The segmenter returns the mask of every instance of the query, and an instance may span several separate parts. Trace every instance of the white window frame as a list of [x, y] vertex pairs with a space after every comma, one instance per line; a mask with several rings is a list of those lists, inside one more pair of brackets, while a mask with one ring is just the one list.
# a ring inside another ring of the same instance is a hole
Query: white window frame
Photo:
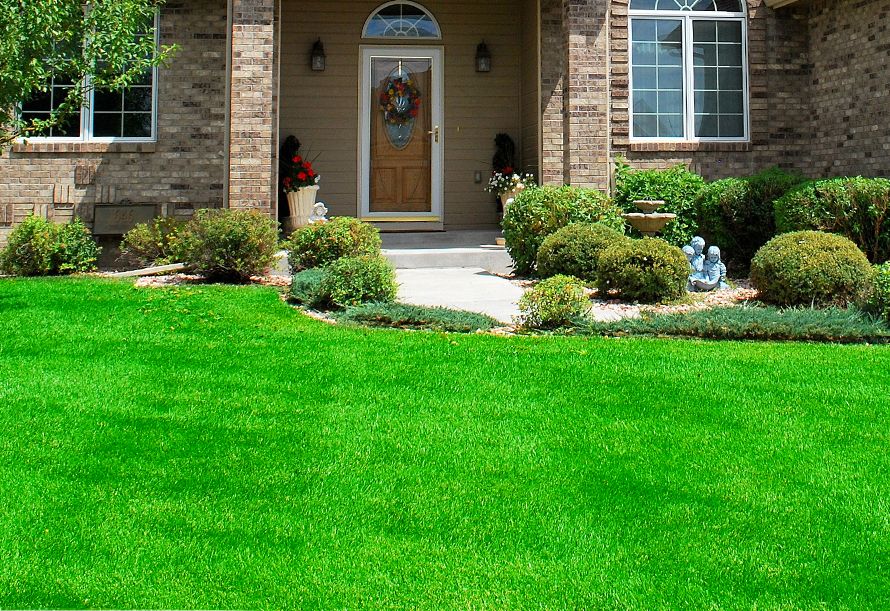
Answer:
[[[648, 10], [628, 9], [629, 107], [629, 134], [631, 142], [656, 142], [675, 143], [698, 142], [750, 142], [750, 103], [747, 14], [744, 10], [746, 4], [741, 1], [743, 12], [664, 10]], [[633, 19], [646, 19], [681, 20], [683, 40], [684, 110], [684, 136], [679, 138], [651, 137], [637, 137], [633, 135], [634, 110], [633, 61]], [[744, 133], [743, 137], [695, 137], [694, 83], [693, 21], [725, 21], [741, 23], [742, 55], [743, 119]]]
[[[45, 142], [52, 143], [80, 143], [84, 142], [111, 143], [119, 142], [132, 143], [157, 142], [158, 84], [159, 69], [156, 65], [152, 70], [152, 92], [151, 133], [150, 137], [94, 137], [92, 133], [93, 115], [93, 105], [95, 92], [90, 85], [90, 80], [88, 76], [85, 85], [89, 92], [81, 109], [81, 128], [79, 137], [69, 137], [65, 136], [57, 137], [36, 136], [18, 139], [21, 142], [26, 141], [37, 143]], [[154, 45], [156, 51], [159, 47], [160, 39], [160, 14], [156, 11], [154, 21]]]
[[[397, 41], [402, 40], [411, 42], [413, 44], [424, 40], [436, 41], [442, 39], [442, 29], [434, 14], [421, 4], [408, 0], [395, 0], [385, 3], [375, 8], [365, 21], [362, 30], [362, 40], [376, 40]], [[367, 32], [372, 21], [381, 11], [395, 5], [408, 5], [418, 9], [426, 14], [436, 27], [437, 33], [436, 37], [421, 37], [373, 36], [369, 36]]]

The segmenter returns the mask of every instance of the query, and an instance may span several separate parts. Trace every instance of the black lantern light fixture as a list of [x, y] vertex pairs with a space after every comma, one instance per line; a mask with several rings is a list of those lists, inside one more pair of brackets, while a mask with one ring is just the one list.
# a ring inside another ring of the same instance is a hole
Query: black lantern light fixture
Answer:
[[311, 69], [314, 71], [324, 71], [326, 67], [326, 57], [323, 43], [320, 38], [313, 45], [311, 53]]
[[475, 61], [476, 67], [476, 71], [482, 73], [487, 73], [491, 71], [492, 63], [492, 56], [485, 42], [483, 40], [477, 47]]

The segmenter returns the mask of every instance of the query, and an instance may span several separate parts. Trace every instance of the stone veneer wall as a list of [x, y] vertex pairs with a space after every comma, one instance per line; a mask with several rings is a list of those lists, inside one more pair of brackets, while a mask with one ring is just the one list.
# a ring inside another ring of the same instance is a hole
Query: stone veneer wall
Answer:
[[751, 134], [750, 143], [631, 143], [629, 139], [629, 83], [628, 0], [611, 0], [610, 32], [611, 150], [612, 158], [623, 157], [635, 168], [661, 168], [683, 163], [710, 179], [752, 173], [771, 166], [778, 166], [811, 174], [810, 150], [813, 144], [810, 116], [810, 73], [806, 8], [791, 7], [774, 11], [766, 7], [761, 0], [748, 0], [748, 44]]
[[812, 2], [809, 23], [812, 72], [811, 96], [812, 104], [812, 172], [824, 176], [850, 175], [890, 176], [890, 47], [890, 0], [817, 0]]
[[160, 22], [162, 44], [178, 44], [180, 48], [169, 68], [159, 70], [158, 115], [158, 137], [156, 143], [125, 144], [73, 143], [33, 143], [18, 146], [0, 156], [0, 244], [13, 226], [32, 213], [63, 222], [78, 214], [88, 223], [92, 222], [94, 203], [118, 203], [125, 199], [137, 203], [156, 203], [160, 213], [188, 216], [194, 208], [223, 206], [226, 170], [225, 150], [227, 22], [226, 0], [168, 0], [162, 12]]

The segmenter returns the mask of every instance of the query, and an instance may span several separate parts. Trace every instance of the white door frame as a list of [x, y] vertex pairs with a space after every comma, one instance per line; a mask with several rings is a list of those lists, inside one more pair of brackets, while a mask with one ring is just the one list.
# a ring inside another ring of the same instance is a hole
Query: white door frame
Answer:
[[[443, 47], [430, 46], [403, 46], [399, 45], [383, 46], [361, 45], [361, 78], [359, 136], [360, 147], [359, 156], [359, 217], [366, 220], [402, 222], [421, 221], [441, 222], [443, 217], [444, 180], [444, 103]], [[431, 102], [431, 127], [439, 133], [431, 138], [431, 211], [411, 213], [399, 212], [370, 212], [371, 112], [371, 58], [391, 58], [429, 59], [431, 63], [433, 96], [425, 96]]]

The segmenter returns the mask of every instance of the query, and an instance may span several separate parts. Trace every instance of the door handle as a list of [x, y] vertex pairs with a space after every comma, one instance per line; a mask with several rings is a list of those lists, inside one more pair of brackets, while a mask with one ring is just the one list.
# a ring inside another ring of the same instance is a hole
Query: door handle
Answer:
[[440, 130], [439, 126], [436, 126], [433, 130], [428, 132], [429, 135], [433, 135], [434, 137], [434, 141], [439, 144], [439, 140]]

